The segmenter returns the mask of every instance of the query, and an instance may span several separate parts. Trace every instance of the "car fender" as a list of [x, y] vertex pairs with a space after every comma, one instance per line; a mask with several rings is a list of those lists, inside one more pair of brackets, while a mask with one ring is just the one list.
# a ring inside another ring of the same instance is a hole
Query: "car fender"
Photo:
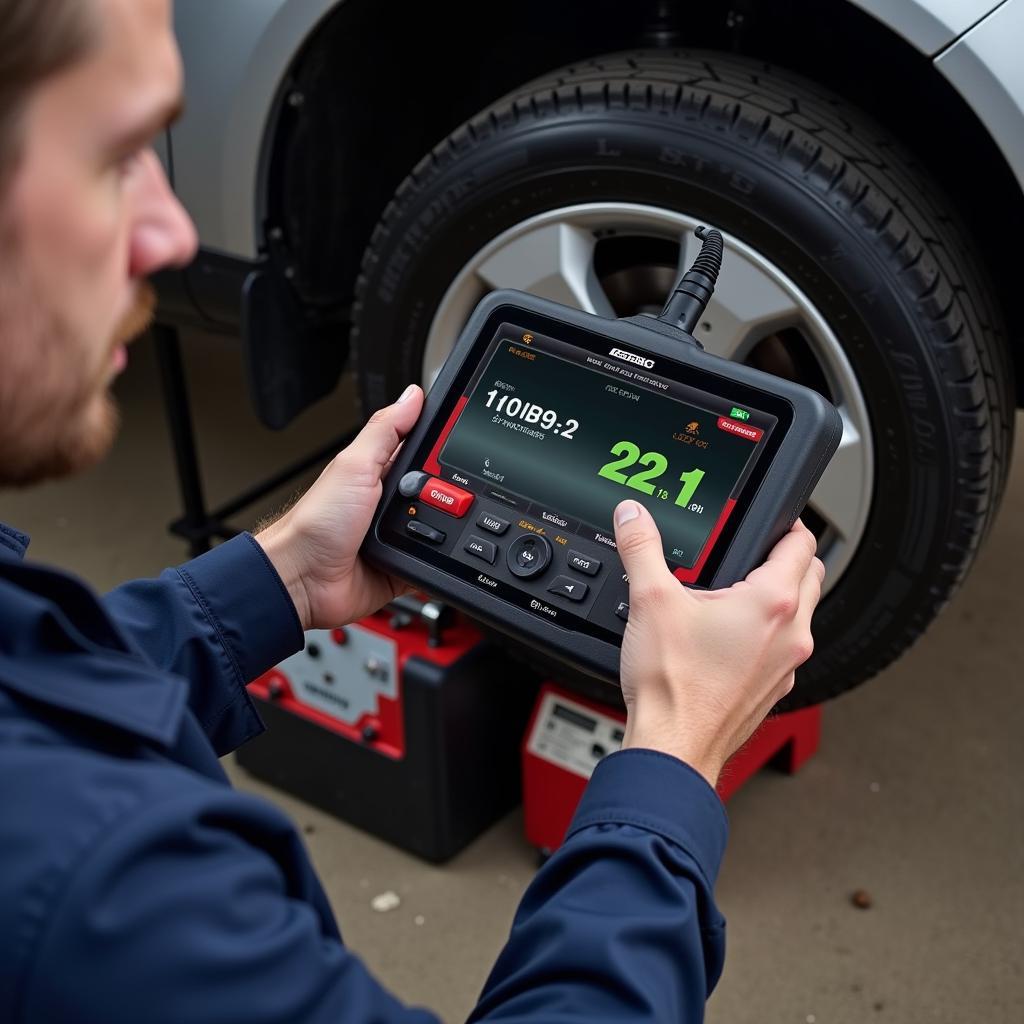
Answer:
[[[1024, 1], [1008, 0], [992, 13], [960, 38], [936, 59], [935, 65], [967, 102], [999, 148], [1024, 192], [1024, 65], [1020, 57], [1020, 44], [1024, 37]], [[984, 189], [984, 181], [979, 181], [978, 186]]]
[[998, 0], [877, 0], [847, 0], [854, 6], [868, 13], [924, 54], [934, 56], [1000, 5]]
[[[199, 227], [204, 248], [254, 260], [259, 248], [257, 217], [261, 209], [266, 163], [262, 154], [289, 69], [297, 54], [324, 18], [340, 5], [343, 0], [217, 0], [176, 0], [175, 28], [187, 68], [186, 113], [170, 134], [170, 163], [175, 191]], [[188, 155], [175, 161], [175, 152]]]
[[[178, 195], [198, 225], [204, 249], [251, 261], [257, 258], [261, 245], [259, 219], [264, 208], [268, 148], [290, 65], [321, 24], [345, 0], [220, 0], [212, 6], [204, 0], [177, 0], [175, 26], [188, 71], [187, 94], [195, 98], [171, 133], [168, 163]], [[847, 0], [933, 59], [937, 68], [963, 97], [996, 143], [1024, 191], [1024, 68], [1013, 51], [1013, 41], [1024, 37], [1024, 0]]]

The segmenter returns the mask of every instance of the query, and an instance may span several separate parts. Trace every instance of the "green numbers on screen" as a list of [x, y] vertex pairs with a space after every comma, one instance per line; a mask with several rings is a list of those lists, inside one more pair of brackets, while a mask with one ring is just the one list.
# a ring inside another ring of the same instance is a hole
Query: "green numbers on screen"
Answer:
[[[668, 459], [659, 452], [641, 453], [640, 447], [632, 442], [624, 440], [616, 443], [609, 452], [616, 458], [602, 466], [598, 471], [599, 476], [648, 495], [654, 495], [657, 489], [660, 498], [668, 494], [663, 489], [657, 488], [654, 482], [668, 470]], [[689, 504], [705, 474], [705, 470], [695, 469], [679, 476], [683, 486], [675, 500], [675, 504], [684, 508]], [[630, 475], [622, 471], [638, 463], [645, 468]]]

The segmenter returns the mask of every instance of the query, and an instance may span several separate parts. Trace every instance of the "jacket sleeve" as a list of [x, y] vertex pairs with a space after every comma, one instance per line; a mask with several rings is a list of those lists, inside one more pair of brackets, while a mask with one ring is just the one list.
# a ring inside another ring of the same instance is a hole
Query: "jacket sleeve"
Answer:
[[705, 1002], [721, 973], [724, 956], [725, 922], [713, 902], [713, 887], [728, 836], [724, 807], [706, 780], [680, 760], [651, 751], [629, 750], [611, 754], [599, 763], [579, 805], [565, 841], [536, 876], [517, 911], [509, 939], [490, 976], [470, 1021], [559, 1024], [703, 1021]]
[[35, 901], [53, 896], [15, 1021], [54, 1024], [203, 1024], [439, 1024], [434, 1014], [405, 1006], [374, 979], [363, 963], [344, 946], [297, 836], [282, 814], [262, 801], [220, 786], [199, 792], [182, 777], [160, 779], [158, 793], [142, 771], [113, 785], [103, 785], [114, 820], [95, 830], [92, 843], [79, 854], [71, 878], [39, 889]]
[[302, 647], [304, 637], [295, 607], [282, 581], [255, 539], [245, 532], [180, 567], [166, 570], [158, 578], [132, 581], [104, 596], [106, 610], [129, 640], [152, 664], [186, 678], [189, 684], [189, 705], [220, 756], [234, 749], [260, 730], [259, 720], [245, 689], [246, 684]]
[[[256, 1024], [438, 1024], [427, 1010], [407, 1007], [378, 984], [360, 960], [345, 948], [296, 834], [282, 814], [262, 801], [223, 787], [203, 786], [161, 765], [137, 766], [131, 773], [118, 765], [95, 785], [103, 794], [104, 817], [82, 839], [68, 877], [51, 880], [32, 897], [42, 926], [14, 1019], [52, 1024], [217, 1024], [236, 1020]], [[471, 1020], [556, 1024], [699, 1021], [722, 964], [723, 923], [711, 900], [711, 887], [725, 838], [724, 816], [710, 787], [681, 763], [649, 752], [626, 751], [602, 761], [574, 820], [571, 836], [538, 875], [525, 896], [510, 936]]]

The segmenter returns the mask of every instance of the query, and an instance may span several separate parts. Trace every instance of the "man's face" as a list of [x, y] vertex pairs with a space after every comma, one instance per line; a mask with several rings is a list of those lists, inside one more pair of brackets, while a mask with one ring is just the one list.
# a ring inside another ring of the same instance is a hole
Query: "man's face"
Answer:
[[192, 224], [172, 194], [150, 144], [180, 106], [182, 73], [170, 20], [170, 0], [83, 0], [94, 8], [97, 32], [93, 46], [82, 60], [40, 84], [26, 108], [20, 161], [0, 198], [0, 484], [25, 484], [85, 467], [105, 453], [116, 431], [117, 415], [108, 389], [125, 362], [124, 345], [147, 327], [154, 300], [146, 276], [163, 267], [185, 265], [195, 255], [196, 237]]

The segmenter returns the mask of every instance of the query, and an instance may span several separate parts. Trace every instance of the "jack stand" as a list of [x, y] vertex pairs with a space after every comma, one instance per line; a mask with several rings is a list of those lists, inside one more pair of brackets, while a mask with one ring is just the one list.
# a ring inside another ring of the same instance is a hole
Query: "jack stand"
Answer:
[[250, 488], [213, 510], [207, 509], [201, 476], [199, 458], [194, 434], [189, 393], [182, 357], [178, 330], [158, 324], [152, 330], [156, 346], [163, 398], [174, 455], [180, 493], [185, 513], [169, 525], [169, 531], [187, 541], [190, 555], [194, 557], [210, 549], [212, 538], [227, 539], [241, 532], [228, 524], [229, 519], [316, 465], [327, 461], [351, 442], [358, 430], [351, 430]]

